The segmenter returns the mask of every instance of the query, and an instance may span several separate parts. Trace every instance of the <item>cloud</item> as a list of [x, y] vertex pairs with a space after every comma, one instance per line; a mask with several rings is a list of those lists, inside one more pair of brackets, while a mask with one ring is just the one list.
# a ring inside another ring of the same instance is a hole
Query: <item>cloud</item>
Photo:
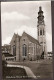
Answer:
[[2, 14], [1, 15], [1, 20], [4, 21], [11, 21], [15, 20], [13, 21], [18, 20], [26, 20], [31, 19], [29, 17], [21, 13], [15, 12], [8, 12], [10, 13], [6, 12]]
[[22, 35], [22, 34], [24, 31], [33, 37], [37, 39], [37, 27], [33, 27], [24, 25], [16, 29], [15, 30], [14, 32], [20, 34], [18, 35]]
[[9, 44], [12, 38], [13, 37], [6, 37], [6, 39], [4, 40], [2, 40], [2, 45], [7, 44]]

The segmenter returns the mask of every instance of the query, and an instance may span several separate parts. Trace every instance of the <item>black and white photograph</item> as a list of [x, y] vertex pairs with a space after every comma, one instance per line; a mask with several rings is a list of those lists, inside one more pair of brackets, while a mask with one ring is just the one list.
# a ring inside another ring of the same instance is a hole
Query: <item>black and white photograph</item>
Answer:
[[51, 10], [51, 1], [18, 1], [14, 2], [15, 1], [11, 2], [1, 2], [1, 33], [2, 37], [1, 42], [2, 42], [1, 46], [2, 54], [2, 74], [3, 80], [14, 79], [41, 79], [46, 78], [44, 79], [50, 78], [48, 79], [53, 79], [53, 61], [52, 44], [52, 21], [51, 17], [52, 19]]

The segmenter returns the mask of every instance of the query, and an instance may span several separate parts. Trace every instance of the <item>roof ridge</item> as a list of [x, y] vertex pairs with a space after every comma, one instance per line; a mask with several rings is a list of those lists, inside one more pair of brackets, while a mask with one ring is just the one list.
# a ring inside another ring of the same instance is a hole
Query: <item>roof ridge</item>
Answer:
[[39, 45], [39, 41], [33, 37], [29, 34], [25, 32], [22, 33], [24, 33], [28, 36], [31, 41], [30, 37], [31, 38], [36, 41], [37, 41]]
[[33, 37], [29, 34], [25, 32], [27, 35], [38, 41], [38, 40]]

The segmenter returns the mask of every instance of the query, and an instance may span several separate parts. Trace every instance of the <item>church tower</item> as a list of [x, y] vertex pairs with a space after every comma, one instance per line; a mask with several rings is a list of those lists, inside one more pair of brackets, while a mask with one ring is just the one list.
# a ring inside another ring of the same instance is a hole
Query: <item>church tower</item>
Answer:
[[38, 40], [42, 48], [42, 55], [44, 52], [44, 58], [48, 57], [47, 56], [46, 54], [47, 54], [46, 44], [46, 40], [45, 29], [44, 17], [42, 9], [42, 7], [39, 7], [38, 18], [37, 16], [38, 20], [37, 29], [38, 37], [37, 35], [38, 39]]

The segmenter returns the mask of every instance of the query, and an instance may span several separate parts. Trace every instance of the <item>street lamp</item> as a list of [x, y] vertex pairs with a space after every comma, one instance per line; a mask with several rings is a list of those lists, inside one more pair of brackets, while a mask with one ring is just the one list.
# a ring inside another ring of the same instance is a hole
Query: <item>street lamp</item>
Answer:
[[30, 52], [29, 55], [30, 57]]

